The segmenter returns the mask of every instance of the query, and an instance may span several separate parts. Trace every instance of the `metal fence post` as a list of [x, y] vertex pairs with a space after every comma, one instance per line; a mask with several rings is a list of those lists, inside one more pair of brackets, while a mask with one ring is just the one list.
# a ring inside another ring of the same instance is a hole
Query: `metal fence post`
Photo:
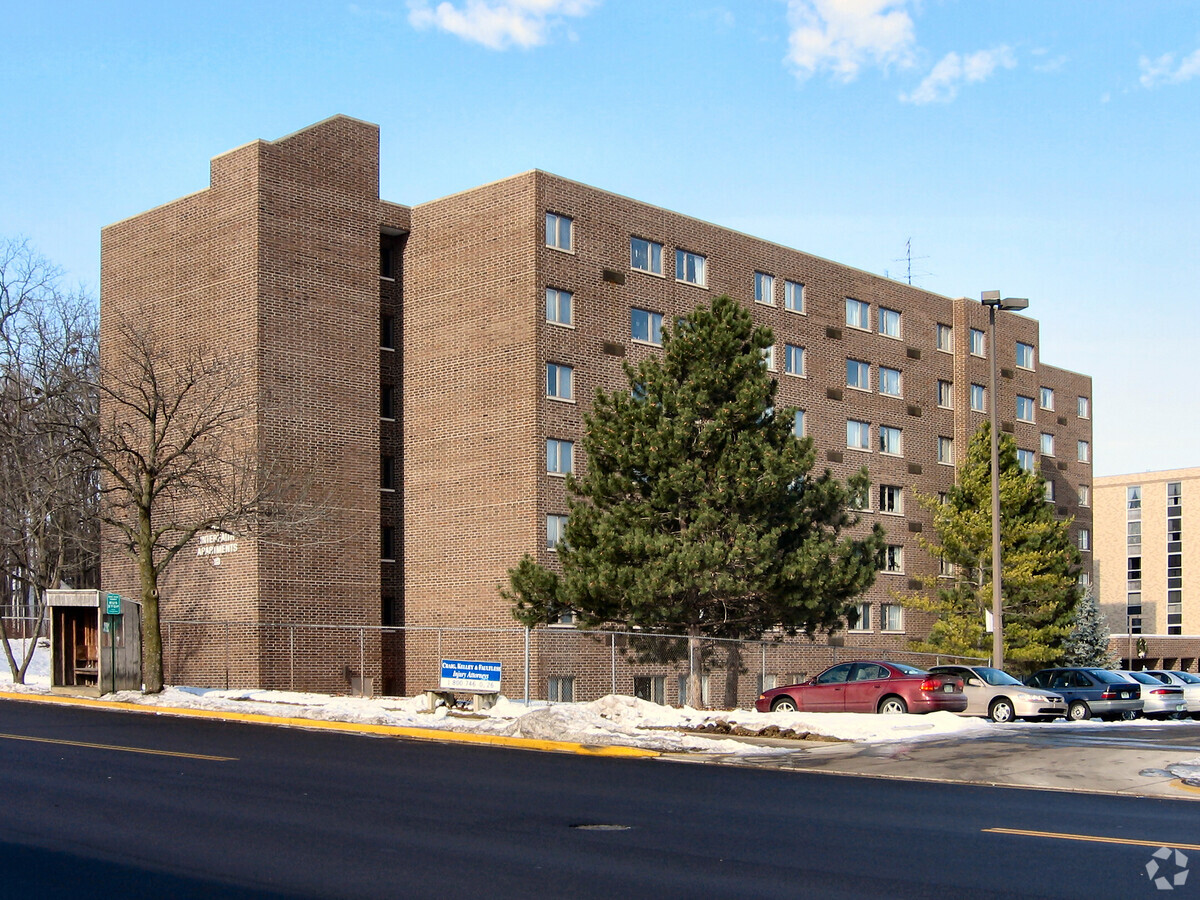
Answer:
[[526, 625], [524, 637], [524, 693], [523, 702], [527, 707], [529, 703], [530, 693], [530, 642], [531, 628]]
[[365, 632], [365, 628], [360, 626], [359, 633], [359, 642], [360, 658], [359, 662], [360, 694], [365, 694], [365, 655], [364, 650]]
[[766, 643], [760, 643], [761, 657], [761, 671], [760, 692], [766, 689]]
[[610, 694], [616, 694], [616, 668], [615, 633], [610, 633], [610, 657], [611, 683]]
[[226, 622], [225, 627], [224, 654], [225, 682], [225, 689], [228, 690], [230, 686], [229, 669], [229, 654], [230, 632], [230, 623]]
[[294, 625], [289, 625], [289, 689], [295, 691], [295, 685], [294, 668], [295, 666], [295, 643], [294, 641], [295, 629]]

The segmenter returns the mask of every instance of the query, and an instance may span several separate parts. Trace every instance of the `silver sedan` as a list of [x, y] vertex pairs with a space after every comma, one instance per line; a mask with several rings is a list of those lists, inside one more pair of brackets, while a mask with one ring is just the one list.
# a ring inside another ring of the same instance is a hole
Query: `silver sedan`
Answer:
[[983, 666], [941, 665], [930, 668], [931, 672], [962, 676], [968, 707], [961, 715], [974, 716], [986, 716], [999, 723], [1022, 719], [1046, 721], [1067, 715], [1067, 703], [1063, 697], [1051, 691], [1027, 686], [1013, 676], [999, 669]]
[[1200, 675], [1180, 670], [1149, 670], [1145, 673], [1152, 676], [1165, 684], [1182, 688], [1188, 714], [1193, 718], [1200, 719]]

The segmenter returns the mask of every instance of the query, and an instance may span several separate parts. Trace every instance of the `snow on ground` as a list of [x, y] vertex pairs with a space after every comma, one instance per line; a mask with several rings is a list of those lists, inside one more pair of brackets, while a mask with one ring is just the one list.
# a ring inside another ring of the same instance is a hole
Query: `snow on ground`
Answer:
[[[173, 686], [154, 696], [124, 691], [104, 698], [139, 705], [261, 714], [270, 716], [442, 730], [607, 745], [629, 746], [666, 752], [700, 752], [745, 755], [788, 753], [789, 749], [689, 734], [684, 729], [707, 729], [726, 733], [734, 727], [742, 734], [777, 733], [784, 730], [852, 742], [909, 741], [951, 736], [983, 736], [999, 729], [1055, 727], [1025, 723], [998, 725], [979, 718], [965, 718], [944, 711], [921, 715], [882, 716], [847, 713], [759, 713], [752, 710], [714, 711], [667, 707], [627, 696], [611, 695], [589, 702], [551, 705], [539, 700], [528, 704], [502, 697], [495, 707], [485, 713], [473, 714], [440, 708], [429, 714], [425, 698], [357, 698], [285, 691], [223, 690]], [[0, 690], [48, 694], [49, 688], [49, 647], [38, 646], [24, 685], [13, 685], [6, 662], [0, 666]], [[22, 641], [13, 641], [15, 654], [23, 651]]]

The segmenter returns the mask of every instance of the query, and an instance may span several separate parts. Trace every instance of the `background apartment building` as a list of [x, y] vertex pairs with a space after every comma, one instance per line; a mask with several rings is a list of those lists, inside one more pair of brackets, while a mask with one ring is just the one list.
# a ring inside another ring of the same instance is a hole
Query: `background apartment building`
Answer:
[[1102, 477], [1095, 479], [1095, 569], [1101, 607], [1113, 636], [1111, 647], [1128, 668], [1182, 668], [1196, 672], [1200, 651], [1200, 596], [1196, 586], [1196, 575], [1200, 570], [1200, 545], [1188, 540], [1183, 527], [1187, 505], [1200, 503], [1200, 468]]
[[[254, 358], [257, 450], [317, 468], [333, 510], [318, 536], [280, 545], [245, 542], [217, 568], [202, 556], [179, 560], [165, 592], [164, 615], [177, 618], [405, 626], [343, 653], [391, 692], [429, 688], [438, 656], [487, 652], [486, 636], [451, 649], [423, 637], [438, 627], [495, 628], [514, 624], [497, 588], [525, 552], [552, 566], [567, 507], [565, 474], [584, 471], [584, 417], [596, 392], [628, 389], [622, 365], [659, 352], [664, 327], [721, 293], [739, 299], [776, 337], [768, 365], [779, 379], [779, 406], [797, 406], [796, 431], [814, 438], [820, 464], [842, 478], [865, 465], [874, 485], [862, 527], [880, 521], [890, 542], [885, 568], [861, 602], [859, 625], [843, 638], [848, 645], [900, 649], [929, 629], [929, 620], [901, 608], [896, 597], [938, 569], [918, 541], [931, 535], [931, 517], [915, 498], [951, 487], [957, 459], [988, 412], [989, 353], [998, 354], [1000, 426], [1016, 438], [1022, 465], [1043, 471], [1048, 497], [1084, 546], [1091, 540], [1091, 379], [1042, 363], [1037, 320], [1000, 312], [996, 348], [987, 345], [987, 310], [975, 301], [941, 296], [536, 170], [410, 208], [378, 198], [378, 128], [340, 115], [275, 142], [256, 141], [213, 160], [210, 188], [105, 229], [102, 258], [102, 353], [112, 356], [121, 337], [111, 324], [119, 314], [155, 323], [179, 349], [201, 339], [244, 350]], [[276, 636], [246, 648], [251, 659], [229, 683], [297, 685], [344, 690], [346, 674], [320, 642], [297, 654], [294, 633], [285, 649]], [[198, 684], [230, 670], [209, 641], [174, 642], [174, 673]], [[111, 555], [104, 560], [108, 590], [131, 590], [129, 570]]]

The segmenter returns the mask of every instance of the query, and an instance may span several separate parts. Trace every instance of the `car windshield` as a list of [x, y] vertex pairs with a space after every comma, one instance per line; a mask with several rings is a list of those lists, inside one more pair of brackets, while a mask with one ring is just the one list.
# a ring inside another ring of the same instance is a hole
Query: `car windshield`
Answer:
[[1200, 684], [1200, 677], [1192, 673], [1181, 671], [1176, 671], [1172, 670], [1170, 674], [1174, 675], [1181, 680], [1188, 684]]
[[1019, 685], [1022, 683], [1018, 679], [1003, 671], [998, 669], [987, 667], [977, 667], [972, 670], [977, 673], [986, 683], [993, 686], [1010, 685]]
[[927, 674], [925, 670], [904, 664], [898, 663], [891, 663], [891, 665], [905, 675], [918, 675]]
[[1114, 684], [1127, 683], [1127, 680], [1113, 671], [1101, 669], [1086, 669], [1088, 673], [1101, 682], [1107, 684]]

